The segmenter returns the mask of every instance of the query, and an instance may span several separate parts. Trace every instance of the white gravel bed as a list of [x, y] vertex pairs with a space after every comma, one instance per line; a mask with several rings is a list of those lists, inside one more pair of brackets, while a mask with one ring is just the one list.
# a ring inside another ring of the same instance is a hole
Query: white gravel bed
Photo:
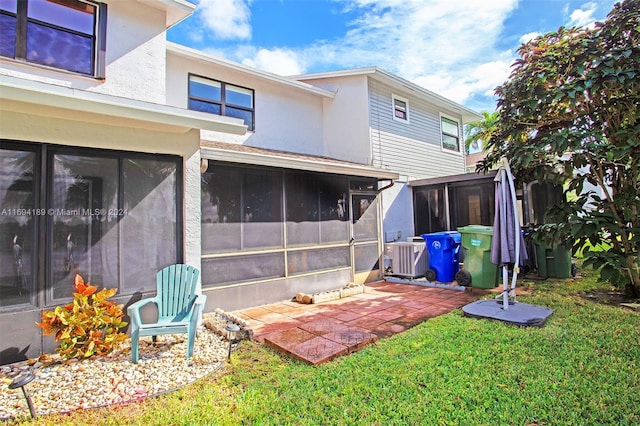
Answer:
[[150, 337], [140, 338], [140, 359], [137, 365], [131, 362], [130, 341], [125, 342], [110, 355], [78, 361], [60, 362], [58, 355], [52, 356], [53, 364], [30, 361], [0, 366], [0, 421], [16, 417], [29, 416], [29, 409], [21, 390], [8, 388], [14, 377], [23, 372], [32, 372], [36, 378], [24, 387], [31, 397], [37, 415], [70, 412], [75, 410], [143, 400], [148, 397], [180, 388], [212, 373], [221, 367], [226, 360], [229, 342], [205, 327], [198, 329], [193, 358], [186, 360], [187, 334], [158, 336], [157, 343], [153, 344]]

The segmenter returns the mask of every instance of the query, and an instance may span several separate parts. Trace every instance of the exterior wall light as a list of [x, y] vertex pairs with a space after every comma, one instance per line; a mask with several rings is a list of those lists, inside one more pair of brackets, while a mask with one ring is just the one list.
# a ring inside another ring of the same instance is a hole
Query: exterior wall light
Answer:
[[201, 158], [200, 165], [200, 170], [201, 174], [203, 174], [207, 171], [209, 164], [209, 163], [208, 159], [204, 158]]

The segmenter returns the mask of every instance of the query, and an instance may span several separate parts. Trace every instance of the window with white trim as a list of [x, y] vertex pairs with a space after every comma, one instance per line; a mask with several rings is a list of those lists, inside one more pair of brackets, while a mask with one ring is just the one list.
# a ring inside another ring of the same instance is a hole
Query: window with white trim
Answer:
[[98, 78], [105, 78], [106, 37], [106, 4], [84, 0], [1, 0], [0, 5], [0, 56], [12, 58], [19, 61], [61, 69]]
[[409, 122], [409, 102], [407, 99], [393, 95], [392, 96], [393, 119], [398, 121]]
[[452, 119], [442, 116], [441, 117], [442, 147], [444, 149], [460, 152], [460, 133], [459, 129], [460, 127], [458, 122]]
[[225, 116], [242, 119], [247, 126], [249, 131], [254, 131], [254, 90], [191, 74], [190, 73], [189, 78], [188, 108], [194, 110]]

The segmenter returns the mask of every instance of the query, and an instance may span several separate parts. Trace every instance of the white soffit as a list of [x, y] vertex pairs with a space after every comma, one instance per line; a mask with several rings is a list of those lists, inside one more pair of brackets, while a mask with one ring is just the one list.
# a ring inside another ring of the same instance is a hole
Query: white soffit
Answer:
[[239, 149], [235, 147], [223, 148], [218, 143], [213, 146], [201, 145], [201, 157], [210, 160], [243, 164], [266, 166], [279, 168], [301, 170], [334, 174], [363, 177], [375, 178], [383, 180], [397, 180], [399, 175], [394, 172], [370, 166], [331, 160], [327, 158], [302, 155], [272, 152], [267, 150], [255, 149], [248, 151]]
[[[83, 114], [93, 114], [105, 117], [111, 117], [117, 122], [125, 121], [133, 127], [152, 128], [156, 126], [163, 129], [170, 128], [175, 132], [184, 133], [192, 129], [201, 129], [241, 135], [246, 134], [246, 126], [241, 119], [219, 116], [165, 105], [81, 90], [4, 75], [0, 75], [0, 100], [17, 102], [33, 105], [33, 113], [38, 115], [38, 109], [45, 107], [60, 109], [74, 112], [78, 120], [83, 120]], [[11, 102], [7, 102], [8, 108], [1, 102], [0, 109], [10, 109]], [[108, 118], [103, 123], [109, 124]]]
[[152, 7], [166, 12], [166, 27], [167, 29], [175, 25], [193, 14], [196, 8], [196, 5], [186, 0], [136, 0]]

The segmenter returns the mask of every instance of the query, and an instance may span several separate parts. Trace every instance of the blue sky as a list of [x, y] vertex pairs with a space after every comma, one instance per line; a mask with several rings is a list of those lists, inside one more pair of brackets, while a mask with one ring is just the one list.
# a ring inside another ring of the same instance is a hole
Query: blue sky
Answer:
[[289, 75], [340, 70], [370, 66], [377, 66], [478, 111], [493, 111], [495, 106], [494, 88], [506, 80], [520, 44], [536, 35], [556, 30], [561, 26], [590, 26], [596, 21], [604, 19], [616, 0], [311, 0], [189, 0], [199, 5], [193, 15], [169, 30], [168, 40], [280, 75]]

